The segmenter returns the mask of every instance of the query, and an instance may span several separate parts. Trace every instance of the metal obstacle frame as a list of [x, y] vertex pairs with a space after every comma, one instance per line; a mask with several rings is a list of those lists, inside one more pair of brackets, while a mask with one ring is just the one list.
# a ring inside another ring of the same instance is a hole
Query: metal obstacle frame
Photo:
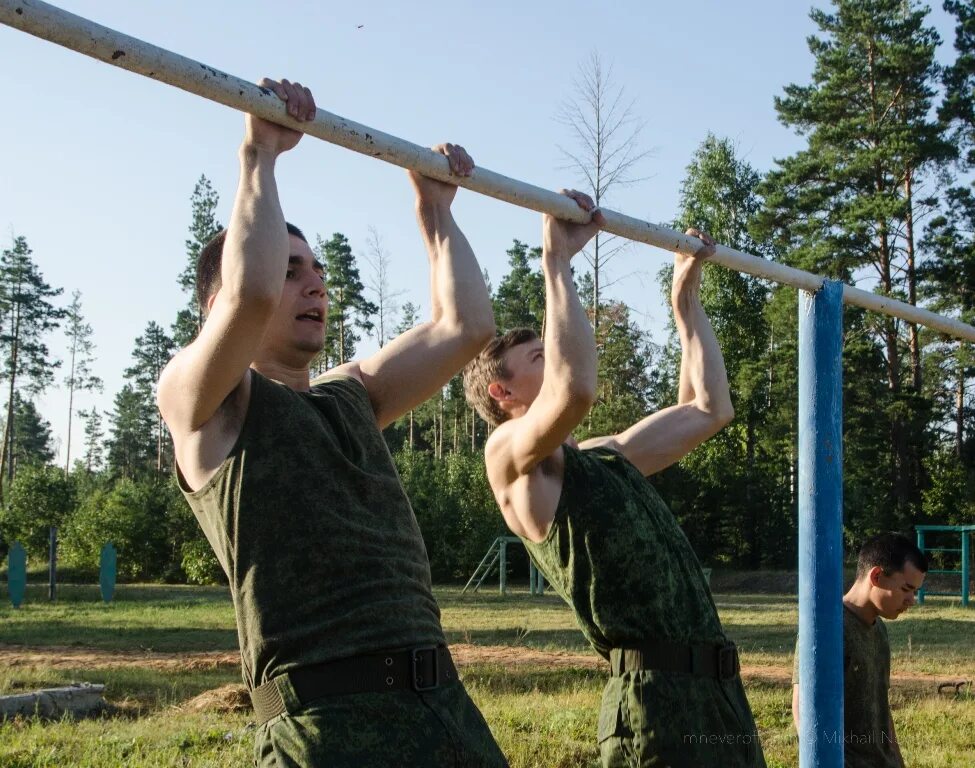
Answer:
[[[939, 569], [929, 568], [927, 574], [958, 575], [961, 580], [959, 592], [936, 592], [923, 585], [918, 592], [917, 601], [919, 605], [923, 605], [926, 596], [942, 596], [959, 597], [963, 607], [968, 607], [970, 595], [971, 552], [970, 537], [975, 530], [975, 525], [920, 525], [915, 527], [918, 548], [926, 554], [933, 552], [945, 552], [959, 555], [959, 569]], [[931, 546], [927, 534], [935, 534], [941, 538], [948, 534], [960, 535], [960, 547]]]
[[[842, 579], [842, 304], [850, 304], [919, 324], [963, 340], [975, 341], [975, 327], [912, 305], [719, 245], [711, 261], [725, 267], [799, 289], [799, 553], [800, 765], [821, 768], [843, 768]], [[589, 216], [564, 196], [478, 167], [470, 178], [451, 177], [446, 158], [418, 145], [319, 109], [314, 121], [299, 123], [286, 115], [277, 97], [270, 91], [209, 66], [123, 34], [37, 0], [0, 0], [0, 22], [89, 56], [372, 157], [520, 206], [577, 222], [587, 221]], [[670, 229], [604, 209], [607, 232], [672, 251], [694, 248], [698, 241]]]

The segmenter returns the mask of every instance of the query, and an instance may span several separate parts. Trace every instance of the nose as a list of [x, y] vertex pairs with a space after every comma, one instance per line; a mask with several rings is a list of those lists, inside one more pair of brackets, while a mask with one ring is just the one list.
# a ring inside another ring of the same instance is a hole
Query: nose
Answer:
[[323, 278], [314, 273], [311, 277], [306, 280], [304, 292], [305, 295], [310, 296], [318, 295], [320, 296], [325, 295], [326, 291]]

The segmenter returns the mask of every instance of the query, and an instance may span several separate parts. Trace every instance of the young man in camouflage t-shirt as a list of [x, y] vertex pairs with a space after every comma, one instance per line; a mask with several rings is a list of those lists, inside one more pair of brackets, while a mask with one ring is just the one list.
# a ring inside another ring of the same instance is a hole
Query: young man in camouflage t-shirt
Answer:
[[[913, 605], [928, 568], [926, 557], [910, 539], [898, 534], [883, 534], [870, 539], [861, 548], [858, 558], [856, 579], [844, 598], [844, 768], [903, 768], [904, 763], [896, 737], [888, 697], [890, 670], [890, 649], [884, 619], [894, 620]], [[797, 643], [794, 668], [792, 709], [797, 730], [799, 723], [799, 660]]]
[[[475, 255], [449, 210], [457, 187], [410, 173], [421, 234], [427, 246], [431, 273], [431, 319], [402, 334], [367, 359], [349, 362], [311, 383], [308, 365], [323, 348], [328, 307], [322, 267], [300, 230], [284, 221], [274, 175], [277, 158], [298, 144], [301, 132], [248, 115], [240, 155], [240, 181], [229, 226], [202, 250], [197, 271], [197, 299], [207, 318], [197, 338], [169, 362], [159, 382], [159, 408], [172, 433], [181, 487], [227, 575], [237, 620], [243, 672], [258, 719], [254, 755], [260, 768], [502, 768], [506, 763], [479, 712], [466, 693], [445, 644], [423, 539], [380, 430], [439, 391], [494, 333], [490, 301]], [[264, 81], [260, 85], [282, 99], [293, 121], [313, 120], [316, 112], [311, 92], [297, 83]], [[471, 174], [474, 164], [462, 147], [438, 146], [456, 176]]]
[[465, 370], [465, 393], [484, 418], [496, 426], [484, 450], [489, 481], [509, 528], [522, 538], [533, 559], [557, 591], [572, 606], [587, 640], [611, 663], [612, 673], [603, 695], [597, 734], [603, 766], [685, 766], [689, 768], [751, 768], [764, 765], [760, 744], [738, 672], [737, 650], [724, 634], [701, 567], [685, 535], [646, 477], [678, 460], [726, 425], [733, 415], [726, 373], [717, 340], [699, 301], [702, 261], [712, 252], [713, 240], [692, 229], [675, 259], [672, 300], [682, 351], [678, 404], [646, 417], [618, 435], [590, 439], [577, 446], [570, 434], [588, 413], [595, 399], [597, 362], [594, 335], [574, 287], [569, 262], [598, 229], [601, 218], [586, 195], [568, 192], [584, 210], [594, 211], [590, 225], [573, 225], [545, 217], [542, 258], [546, 292], [545, 346], [531, 329], [512, 330], [493, 342]]

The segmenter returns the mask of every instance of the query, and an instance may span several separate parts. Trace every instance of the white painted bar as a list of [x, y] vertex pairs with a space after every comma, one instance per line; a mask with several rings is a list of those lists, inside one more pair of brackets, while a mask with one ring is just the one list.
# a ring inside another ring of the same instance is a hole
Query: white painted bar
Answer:
[[[477, 192], [522, 207], [583, 223], [588, 217], [575, 204], [560, 194], [478, 167], [470, 178], [451, 177], [446, 158], [421, 146], [319, 109], [315, 121], [300, 123], [288, 117], [275, 94], [232, 75], [100, 25], [38, 0], [0, 0], [0, 22], [12, 27], [111, 64], [179, 88], [208, 99], [293, 128], [326, 141], [441, 180], [450, 181]], [[955, 337], [975, 342], [975, 327], [896, 300], [846, 285], [843, 290], [844, 302], [923, 325]], [[819, 291], [825, 278], [720, 245], [712, 261], [725, 267], [809, 291]], [[681, 247], [693, 248], [697, 241], [671, 229], [604, 209], [607, 232], [674, 252]]]

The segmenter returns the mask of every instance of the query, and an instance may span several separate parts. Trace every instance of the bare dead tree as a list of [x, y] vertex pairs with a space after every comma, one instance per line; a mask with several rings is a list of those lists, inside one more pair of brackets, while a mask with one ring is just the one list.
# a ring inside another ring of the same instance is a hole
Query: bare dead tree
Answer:
[[394, 334], [394, 324], [399, 309], [397, 299], [406, 291], [391, 289], [389, 274], [390, 255], [384, 246], [382, 239], [375, 227], [370, 226], [368, 230], [366, 262], [371, 270], [366, 287], [373, 293], [377, 310], [375, 315], [376, 321], [370, 334], [374, 336], [381, 348]]
[[[645, 123], [634, 114], [632, 101], [626, 98], [624, 88], [613, 83], [612, 66], [605, 66], [597, 51], [593, 51], [587, 60], [580, 65], [578, 76], [573, 80], [573, 95], [563, 102], [556, 116], [557, 121], [569, 129], [572, 140], [570, 148], [558, 146], [567, 163], [563, 168], [574, 170], [598, 207], [610, 190], [644, 180], [634, 176], [636, 166], [650, 154], [649, 150], [640, 150], [640, 135]], [[594, 329], [598, 329], [600, 292], [603, 268], [608, 261], [628, 246], [628, 242], [604, 233], [598, 233], [583, 254], [592, 268], [593, 280], [592, 314]]]

